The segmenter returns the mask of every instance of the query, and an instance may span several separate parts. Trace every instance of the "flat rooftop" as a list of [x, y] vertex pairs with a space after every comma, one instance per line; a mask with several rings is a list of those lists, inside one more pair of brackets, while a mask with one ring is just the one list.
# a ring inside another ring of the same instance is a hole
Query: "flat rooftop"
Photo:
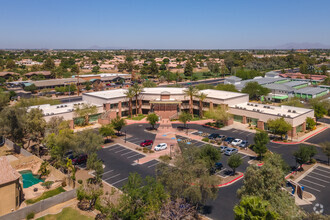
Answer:
[[313, 87], [307, 87], [303, 88], [300, 89], [296, 90], [295, 89], [295, 93], [305, 94], [314, 95], [324, 92], [325, 92], [329, 91], [325, 88]]
[[168, 87], [154, 87], [152, 88], [144, 88], [142, 94], [159, 94], [159, 95], [163, 93], [173, 94], [177, 94], [180, 95], [184, 94], [184, 90], [187, 88]]
[[95, 92], [83, 93], [83, 95], [92, 96], [101, 98], [106, 99], [117, 98], [126, 97], [125, 92], [128, 90], [126, 89], [112, 89], [114, 90], [99, 91]]
[[219, 90], [207, 89], [206, 90], [202, 90], [199, 92], [207, 94], [207, 98], [222, 99], [229, 99], [243, 96], [247, 96], [247, 94], [243, 93], [232, 92]]
[[[86, 103], [85, 101], [81, 101], [79, 102], [74, 102], [62, 104], [54, 105], [47, 104], [34, 106], [29, 107], [28, 110], [35, 108], [38, 108], [43, 111], [44, 116], [47, 116], [60, 114], [72, 112], [74, 111], [75, 107]], [[97, 104], [96, 106], [98, 106]]]
[[301, 115], [314, 110], [311, 109], [303, 108], [288, 106], [284, 105], [280, 106], [276, 106], [260, 104], [246, 102], [244, 103], [238, 104], [230, 106], [232, 108], [236, 108], [246, 110], [253, 111], [265, 114], [267, 114], [284, 117], [290, 118], [294, 118]]

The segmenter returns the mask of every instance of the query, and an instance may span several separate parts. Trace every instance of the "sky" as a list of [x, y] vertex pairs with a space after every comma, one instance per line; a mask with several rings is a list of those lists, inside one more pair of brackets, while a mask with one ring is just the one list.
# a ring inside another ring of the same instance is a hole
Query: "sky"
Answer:
[[0, 0], [0, 48], [33, 49], [45, 48], [50, 49], [88, 49], [94, 47], [107, 48], [142, 49], [230, 49], [273, 48], [289, 43], [317, 43], [323, 45], [330, 45], [330, 0], [213, 0], [76, 0]]

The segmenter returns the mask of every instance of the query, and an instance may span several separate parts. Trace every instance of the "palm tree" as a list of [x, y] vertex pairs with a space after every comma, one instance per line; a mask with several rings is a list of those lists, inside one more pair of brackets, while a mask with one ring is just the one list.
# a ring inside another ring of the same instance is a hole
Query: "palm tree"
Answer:
[[129, 100], [129, 114], [131, 118], [133, 114], [132, 111], [132, 99], [134, 98], [135, 94], [134, 90], [133, 92], [133, 87], [131, 87], [126, 91], [124, 93]]
[[192, 116], [193, 118], [193, 97], [197, 95], [198, 93], [198, 89], [195, 87], [192, 86], [188, 87], [188, 88], [184, 90], [185, 96], [188, 96], [190, 100], [189, 107], [189, 112]]
[[141, 86], [137, 83], [135, 83], [132, 87], [133, 92], [134, 92], [136, 104], [136, 116], [138, 113], [138, 97], [143, 90], [143, 86]]
[[207, 94], [203, 93], [200, 93], [195, 96], [199, 99], [199, 117], [202, 118], [203, 118], [203, 101], [207, 98]]

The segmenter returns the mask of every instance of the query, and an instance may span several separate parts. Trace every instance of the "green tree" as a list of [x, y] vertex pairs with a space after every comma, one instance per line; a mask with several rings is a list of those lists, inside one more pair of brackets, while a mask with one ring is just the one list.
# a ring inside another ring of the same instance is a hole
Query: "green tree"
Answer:
[[94, 105], [86, 104], [82, 104], [84, 105], [79, 105], [75, 107], [74, 112], [76, 116], [77, 117], [81, 117], [85, 119], [84, 121], [84, 125], [88, 125], [89, 121], [89, 116], [97, 113], [98, 111], [96, 106]]
[[76, 64], [71, 67], [71, 72], [75, 74], [79, 74], [80, 70], [78, 65]]
[[316, 119], [316, 121], [319, 119], [324, 117], [324, 115], [328, 113], [327, 111], [321, 102], [314, 104], [313, 107], [314, 111], [314, 115]]
[[135, 97], [136, 110], [135, 112], [137, 116], [138, 113], [139, 106], [138, 103], [140, 94], [143, 92], [143, 86], [141, 86], [137, 83], [135, 83], [132, 87], [132, 89], [134, 93]]
[[153, 130], [155, 125], [159, 120], [159, 116], [158, 115], [154, 113], [150, 113], [149, 115], [148, 113], [147, 119], [146, 119], [152, 127]]
[[240, 92], [236, 89], [235, 85], [231, 84], [219, 84], [214, 88], [217, 90], [227, 91], [234, 92]]
[[218, 162], [221, 158], [221, 154], [219, 150], [217, 150], [214, 146], [207, 144], [209, 145], [205, 145], [201, 148], [200, 157], [203, 161], [205, 161], [207, 168], [210, 169], [214, 166], [216, 162]]
[[234, 207], [235, 219], [238, 220], [252, 220], [250, 219], [260, 220], [265, 219], [270, 220], [274, 220], [279, 219], [279, 215], [276, 212], [272, 211], [272, 209], [268, 201], [263, 201], [260, 197], [254, 196], [247, 196], [242, 198], [239, 204]]
[[185, 128], [188, 121], [189, 122], [192, 118], [191, 114], [190, 114], [186, 112], [182, 111], [179, 115], [179, 121], [183, 123], [184, 125]]
[[55, 68], [55, 64], [53, 60], [49, 57], [44, 61], [43, 65], [43, 69], [46, 70], [51, 70]]
[[9, 104], [10, 98], [9, 100], [9, 95], [6, 93], [2, 91], [0, 91], [0, 111]]
[[203, 118], [203, 100], [204, 102], [207, 97], [207, 94], [200, 92], [202, 93], [197, 94], [196, 96], [199, 100], [199, 117], [202, 118]]
[[26, 110], [25, 108], [13, 107], [5, 107], [0, 113], [0, 134], [4, 136], [6, 138], [23, 147], [24, 143], [25, 143], [26, 131]]
[[40, 174], [40, 178], [45, 177], [49, 175], [50, 171], [48, 168], [49, 164], [47, 161], [43, 161], [41, 164], [39, 169], [38, 172]]
[[326, 65], [322, 65], [321, 67], [321, 71], [323, 75], [328, 75], [327, 70], [327, 66]]
[[216, 198], [218, 193], [218, 189], [216, 186], [218, 181], [216, 176], [212, 176], [209, 172], [205, 172], [208, 167], [205, 161], [201, 157], [201, 149], [194, 146], [189, 145], [189, 147], [185, 146], [182, 146], [182, 153], [174, 158], [174, 166], [164, 163], [160, 163], [157, 168], [157, 179], [163, 184], [165, 188], [169, 193], [172, 199], [183, 198], [189, 203], [197, 206], [200, 205], [204, 205], [207, 200]]
[[95, 171], [95, 178], [96, 182], [100, 183], [102, 179], [102, 175], [104, 171], [103, 166], [103, 164], [101, 160], [99, 160], [96, 152], [94, 152], [89, 155], [86, 165], [87, 167], [87, 169], [91, 169]]
[[246, 170], [244, 176], [243, 185], [237, 192], [238, 196], [242, 198], [246, 196], [257, 196], [263, 200], [268, 201], [275, 212], [279, 214], [281, 219], [300, 219], [303, 213], [300, 211], [299, 207], [295, 205], [294, 198], [286, 191], [282, 190], [283, 185], [285, 185], [285, 178], [286, 172], [283, 171], [283, 161], [280, 156], [275, 155], [277, 154], [272, 154], [264, 161], [264, 165], [260, 167], [253, 165], [249, 166]]
[[305, 60], [299, 67], [300, 72], [304, 74], [308, 74], [309, 70], [308, 72], [308, 66]]
[[249, 94], [249, 98], [252, 100], [260, 100], [260, 97], [263, 96], [264, 96], [271, 92], [270, 91], [269, 89], [262, 86], [257, 83], [259, 82], [248, 82], [242, 90], [242, 93], [246, 93]]
[[274, 120], [270, 119], [267, 122], [268, 128], [275, 134], [280, 135], [282, 139], [282, 136], [286, 134], [288, 134], [286, 133], [292, 129], [292, 127], [289, 123], [284, 120], [284, 118], [279, 118]]
[[44, 137], [46, 126], [47, 125], [45, 120], [43, 117], [43, 111], [37, 108], [33, 108], [27, 113], [26, 118], [26, 129], [28, 141], [28, 146], [26, 147], [30, 147], [30, 142], [32, 141], [36, 143], [37, 149], [37, 154], [39, 157], [39, 146], [41, 142]]
[[143, 82], [143, 87], [148, 88], [156, 87], [158, 85], [156, 83], [150, 80], [147, 80]]
[[31, 91], [29, 92], [33, 93], [37, 90], [37, 86], [36, 88], [35, 84], [31, 84], [33, 85], [26, 86], [24, 87], [24, 91]]
[[135, 96], [135, 91], [134, 93], [133, 87], [129, 87], [131, 88], [127, 88], [129, 89], [127, 90], [123, 93], [127, 96], [125, 97], [128, 98], [129, 102], [129, 116], [132, 117], [133, 115], [132, 108], [132, 104], [133, 106], [132, 100]]
[[117, 117], [111, 120], [111, 124], [115, 130], [119, 133], [120, 133], [121, 129], [127, 124], [125, 119], [121, 118], [118, 115]]
[[95, 66], [92, 68], [92, 72], [96, 74], [99, 73], [100, 67], [99, 66]]
[[221, 127], [221, 125], [225, 124], [232, 116], [227, 112], [226, 108], [219, 106], [217, 108], [213, 109], [211, 109], [205, 113], [205, 116], [208, 118], [212, 119], [216, 121], [216, 125], [217, 127]]
[[257, 153], [260, 158], [261, 159], [262, 159], [262, 155], [267, 152], [267, 148], [266, 146], [269, 142], [269, 140], [268, 133], [264, 131], [260, 131], [255, 134], [254, 140], [255, 144], [253, 148], [253, 150]]
[[306, 120], [306, 129], [311, 130], [313, 130], [316, 125], [316, 123], [314, 119], [310, 117], [307, 117]]
[[293, 153], [293, 155], [295, 158], [297, 163], [300, 164], [301, 169], [303, 170], [302, 165], [310, 161], [313, 156], [317, 153], [316, 148], [313, 146], [301, 145], [298, 150]]
[[327, 156], [328, 160], [328, 164], [329, 166], [330, 152], [330, 142], [323, 142], [325, 143], [321, 143], [322, 150], [325, 155]]
[[158, 74], [159, 70], [157, 65], [155, 61], [153, 60], [150, 65], [150, 74], [154, 76], [156, 76]]
[[76, 145], [75, 152], [79, 153], [83, 153], [87, 155], [91, 155], [92, 153], [96, 153], [97, 151], [101, 149], [102, 145], [104, 142], [103, 138], [99, 133], [92, 129], [87, 129], [80, 132], [75, 133], [75, 139]]
[[199, 94], [198, 93], [199, 91], [195, 88], [197, 87], [191, 86], [190, 86], [184, 90], [184, 92], [185, 96], [189, 97], [189, 113], [191, 114], [192, 118], [194, 117], [193, 112], [193, 97], [194, 97]]
[[191, 63], [191, 62], [188, 61], [185, 66], [184, 71], [184, 75], [187, 76], [192, 76], [193, 72], [193, 67]]
[[[87, 201], [88, 203], [88, 208], [89, 210], [93, 210], [95, 206], [95, 204], [98, 198], [103, 194], [103, 190], [101, 186], [98, 184], [84, 184], [80, 186], [79, 187], [76, 192], [77, 196], [77, 198], [79, 201], [79, 203], [84, 203], [82, 202]], [[78, 205], [79, 207], [79, 204]]]
[[109, 125], [102, 125], [99, 130], [99, 133], [108, 140], [108, 137], [111, 136], [115, 135], [115, 133], [114, 129], [111, 124], [107, 124]]
[[9, 69], [14, 69], [16, 66], [15, 61], [11, 60], [8, 60], [6, 64], [6, 68]]
[[233, 175], [237, 174], [236, 173], [236, 168], [238, 168], [243, 162], [243, 161], [240, 155], [238, 154], [234, 154], [230, 156], [228, 160], [228, 166], [233, 169]]

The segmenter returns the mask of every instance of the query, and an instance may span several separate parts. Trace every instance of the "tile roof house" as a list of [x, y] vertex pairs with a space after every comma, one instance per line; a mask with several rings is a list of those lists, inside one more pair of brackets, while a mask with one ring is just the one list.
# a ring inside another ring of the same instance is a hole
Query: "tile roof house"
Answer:
[[0, 216], [9, 213], [18, 209], [21, 203], [22, 195], [22, 186], [20, 182], [20, 178], [21, 176], [10, 164], [9, 160], [5, 156], [1, 156], [3, 157], [0, 157], [0, 190], [1, 200], [6, 202], [0, 202]]

